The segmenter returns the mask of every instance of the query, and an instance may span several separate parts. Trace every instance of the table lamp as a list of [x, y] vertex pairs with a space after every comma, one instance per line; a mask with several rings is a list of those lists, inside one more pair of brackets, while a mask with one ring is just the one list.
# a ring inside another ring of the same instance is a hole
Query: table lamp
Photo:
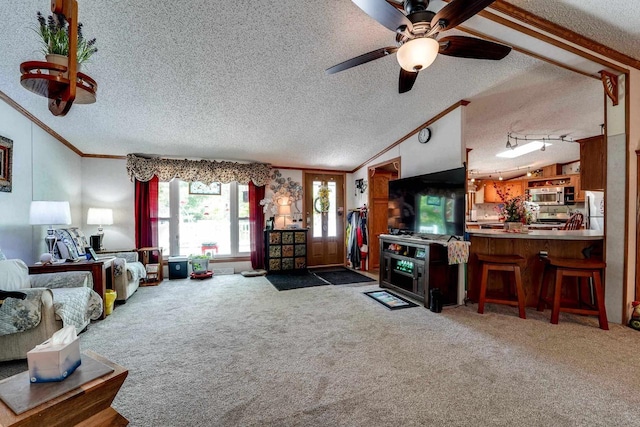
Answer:
[[32, 225], [49, 225], [45, 239], [49, 254], [53, 255], [54, 248], [57, 240], [54, 232], [53, 225], [67, 225], [71, 224], [71, 219], [70, 206], [68, 201], [32, 201], [30, 207], [29, 223]]
[[[113, 210], [108, 208], [89, 208], [87, 216], [87, 225], [98, 225], [97, 241], [97, 245], [91, 245], [94, 246], [94, 250], [104, 250], [103, 243], [103, 238], [104, 234], [102, 225], [113, 225]], [[91, 236], [92, 238], [95, 236]]]

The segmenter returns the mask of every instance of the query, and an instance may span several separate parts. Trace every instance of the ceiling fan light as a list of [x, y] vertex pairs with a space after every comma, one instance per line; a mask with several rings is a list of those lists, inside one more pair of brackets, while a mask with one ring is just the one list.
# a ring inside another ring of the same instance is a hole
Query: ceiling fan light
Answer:
[[424, 37], [411, 40], [402, 45], [396, 53], [398, 62], [403, 69], [410, 72], [414, 72], [419, 71], [430, 66], [436, 58], [439, 50], [439, 43], [433, 38]]

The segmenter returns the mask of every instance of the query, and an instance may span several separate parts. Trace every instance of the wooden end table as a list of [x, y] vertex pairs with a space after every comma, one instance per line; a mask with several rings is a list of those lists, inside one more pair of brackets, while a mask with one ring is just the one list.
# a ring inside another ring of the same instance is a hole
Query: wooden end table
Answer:
[[8, 427], [15, 426], [34, 427], [47, 426], [51, 427], [60, 426], [125, 426], [129, 423], [127, 419], [110, 406], [128, 374], [128, 370], [91, 351], [84, 351], [86, 355], [114, 369], [114, 371], [90, 381], [76, 388], [22, 413], [18, 416], [0, 399], [0, 426]]
[[[75, 262], [68, 262], [49, 264], [44, 265], [40, 264], [29, 265], [29, 274], [33, 274], [56, 273], [72, 271], [86, 271], [91, 272], [93, 279], [93, 290], [101, 296], [104, 305], [104, 298], [107, 286], [107, 277], [113, 284], [113, 262], [115, 258], [101, 259], [96, 261], [90, 260], [83, 260]], [[105, 310], [103, 310], [102, 319], [106, 318]]]

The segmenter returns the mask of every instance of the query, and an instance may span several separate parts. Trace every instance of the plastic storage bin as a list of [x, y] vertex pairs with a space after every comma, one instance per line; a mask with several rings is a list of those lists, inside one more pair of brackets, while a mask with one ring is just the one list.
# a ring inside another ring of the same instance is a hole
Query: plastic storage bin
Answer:
[[169, 279], [183, 279], [188, 277], [188, 257], [175, 256], [175, 257], [168, 257], [169, 273]]

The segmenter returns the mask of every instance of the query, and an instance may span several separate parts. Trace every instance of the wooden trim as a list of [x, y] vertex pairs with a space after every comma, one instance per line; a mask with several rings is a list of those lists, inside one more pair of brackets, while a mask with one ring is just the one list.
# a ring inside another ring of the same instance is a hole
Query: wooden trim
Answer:
[[295, 167], [285, 166], [271, 165], [271, 168], [274, 169], [295, 170], [308, 171], [322, 173], [333, 173], [337, 174], [341, 173], [345, 174], [350, 173], [353, 171], [343, 170], [320, 169], [314, 168]]
[[368, 166], [368, 170], [374, 169], [380, 167], [385, 166], [390, 164], [394, 166], [394, 168], [397, 163], [397, 170], [400, 175], [401, 165], [401, 158], [400, 156], [372, 165]]
[[126, 156], [109, 155], [91, 154], [84, 154], [84, 153], [80, 155], [84, 158], [92, 158], [111, 159], [126, 160]]
[[56, 139], [68, 148], [77, 154], [83, 157], [83, 153], [68, 141], [29, 112], [8, 96], [4, 92], [0, 91], [0, 99], [4, 100], [5, 102], [19, 112], [54, 138]]
[[492, 9], [532, 26], [561, 38], [569, 42], [577, 45], [633, 68], [640, 69], [640, 60], [636, 59], [604, 45], [582, 35], [558, 25], [538, 16], [532, 14], [523, 9], [508, 3], [503, 0], [497, 0], [489, 7]]
[[[523, 48], [511, 46], [513, 50], [539, 60], [570, 71], [592, 78], [600, 80], [600, 75], [592, 74], [583, 71], [554, 60], [545, 57]], [[501, 44], [509, 45], [509, 43], [491, 36], [476, 31], [463, 26], [459, 26], [458, 29], [471, 35]]]
[[[478, 15], [519, 32], [523, 34], [528, 35], [544, 42], [562, 49], [599, 64], [616, 71], [621, 74], [628, 70], [570, 45], [552, 37], [546, 35], [487, 11], [483, 9]], [[537, 28], [537, 26], [529, 22], [529, 17], [531, 21], [539, 20], [543, 23], [545, 20], [529, 13], [519, 8], [523, 17], [513, 17]], [[587, 39], [561, 27], [546, 21], [550, 27], [556, 27], [558, 32], [564, 32], [573, 33], [576, 37], [572, 37], [577, 41], [567, 40], [582, 47], [589, 48], [583, 45], [583, 41], [579, 43], [580, 39], [586, 40]], [[547, 30], [546, 27], [540, 29], [561, 37], [555, 31]]]
[[466, 100], [461, 100], [452, 105], [416, 128], [389, 146], [367, 160], [349, 172], [353, 173], [367, 165], [367, 164], [398, 145], [417, 133], [423, 128], [428, 126], [434, 123], [460, 106], [466, 106], [471, 102]]

